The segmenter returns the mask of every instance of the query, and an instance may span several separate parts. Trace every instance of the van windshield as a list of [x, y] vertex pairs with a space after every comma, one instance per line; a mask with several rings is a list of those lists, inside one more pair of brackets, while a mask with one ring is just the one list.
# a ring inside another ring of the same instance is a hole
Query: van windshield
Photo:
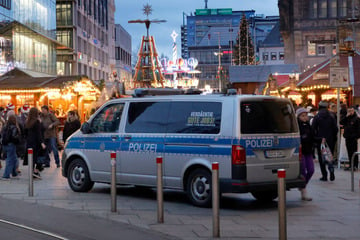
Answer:
[[241, 101], [241, 133], [260, 133], [292, 133], [297, 132], [298, 128], [295, 115], [292, 107], [290, 103], [286, 101], [274, 99], [264, 99], [260, 100]]

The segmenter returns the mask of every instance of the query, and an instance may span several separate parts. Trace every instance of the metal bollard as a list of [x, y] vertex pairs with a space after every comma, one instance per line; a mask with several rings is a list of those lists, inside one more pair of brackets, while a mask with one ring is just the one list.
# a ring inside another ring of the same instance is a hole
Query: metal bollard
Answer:
[[285, 183], [286, 171], [285, 169], [278, 169], [277, 174], [278, 172], [278, 203], [279, 223], [279, 239], [282, 240], [286, 240], [287, 238], [287, 231], [286, 212], [286, 187]]
[[28, 191], [29, 197], [32, 197], [33, 195], [34, 190], [33, 187], [33, 150], [32, 148], [28, 148], [28, 163], [29, 169], [28, 167], [29, 171], [29, 186]]
[[354, 160], [356, 155], [360, 155], [360, 152], [354, 152], [351, 158], [351, 191], [354, 192]]
[[117, 195], [116, 190], [117, 192], [116, 185], [116, 152], [111, 152], [110, 156], [111, 158], [111, 212], [116, 212], [117, 210], [117, 204], [116, 206], [117, 201], [116, 199]]
[[219, 210], [219, 164], [218, 162], [214, 162], [213, 164], [212, 162], [212, 200], [213, 220], [213, 237], [220, 237], [220, 229]]
[[163, 174], [162, 167], [163, 159], [161, 156], [157, 156], [159, 157], [156, 157], [157, 171], [157, 215], [158, 223], [163, 223], [164, 221], [164, 212], [163, 193]]

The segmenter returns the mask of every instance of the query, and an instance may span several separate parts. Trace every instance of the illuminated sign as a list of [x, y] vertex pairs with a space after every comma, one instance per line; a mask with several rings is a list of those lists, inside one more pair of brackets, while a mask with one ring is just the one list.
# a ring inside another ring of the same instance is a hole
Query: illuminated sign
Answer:
[[196, 9], [196, 14], [197, 16], [204, 15], [231, 15], [232, 13], [232, 8], [226, 8], [222, 9]]

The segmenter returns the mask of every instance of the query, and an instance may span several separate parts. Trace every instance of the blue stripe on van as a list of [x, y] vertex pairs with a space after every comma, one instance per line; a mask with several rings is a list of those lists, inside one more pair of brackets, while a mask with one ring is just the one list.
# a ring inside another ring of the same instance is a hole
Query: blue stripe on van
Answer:
[[[163, 143], [163, 137], [133, 137], [128, 142], [124, 140], [123, 136], [114, 141], [109, 137], [103, 136], [101, 137], [88, 137], [82, 138], [72, 137], [68, 143], [67, 148], [77, 149], [81, 149], [85, 148], [91, 150], [112, 150], [129, 151], [130, 147], [130, 143], [134, 143], [143, 144], [142, 147], [148, 143], [157, 145], [156, 150], [158, 153], [162, 152], [174, 154], [191, 154], [198, 155], [202, 154], [209, 155], [231, 155], [231, 144], [237, 144], [239, 141], [235, 139], [223, 138], [202, 138], [196, 137], [192, 138], [186, 137], [167, 137]], [[277, 144], [273, 138], [250, 138], [240, 139], [240, 145], [246, 148], [246, 152], [247, 156], [254, 156], [253, 149], [283, 149], [296, 147], [295, 153], [299, 153], [300, 137], [290, 137], [288, 138], [279, 138]], [[100, 144], [105, 142], [104, 149], [100, 149]], [[79, 141], [86, 139], [85, 146]], [[151, 150], [153, 149], [150, 145], [145, 147]], [[122, 143], [120, 147], [120, 142]]]

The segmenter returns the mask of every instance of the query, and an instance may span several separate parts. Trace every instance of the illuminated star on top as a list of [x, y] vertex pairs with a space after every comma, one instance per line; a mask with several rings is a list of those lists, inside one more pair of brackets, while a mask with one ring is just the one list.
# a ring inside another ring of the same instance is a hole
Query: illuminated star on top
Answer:
[[143, 11], [143, 12], [147, 17], [152, 14], [152, 9], [151, 5], [147, 4], [145, 6], [144, 4]]
[[174, 29], [171, 35], [171, 37], [172, 37], [174, 42], [176, 42], [176, 39], [178, 35], [175, 31]]

